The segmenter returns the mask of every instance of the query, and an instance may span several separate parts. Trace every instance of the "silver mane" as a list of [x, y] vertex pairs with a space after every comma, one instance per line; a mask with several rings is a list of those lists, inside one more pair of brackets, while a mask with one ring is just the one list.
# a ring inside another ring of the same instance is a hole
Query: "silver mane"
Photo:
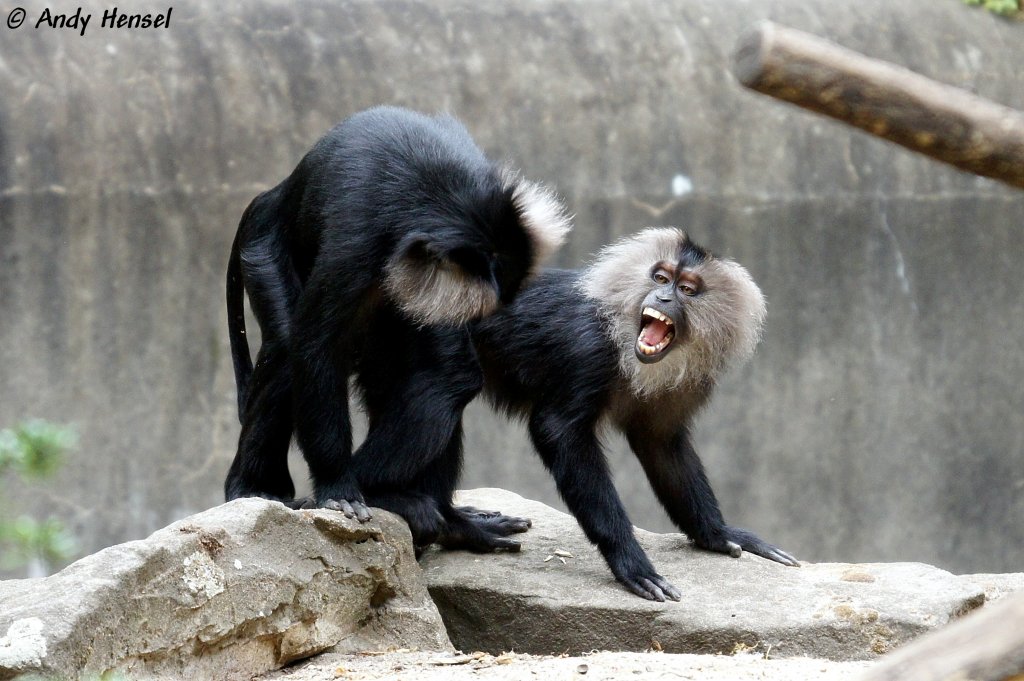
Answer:
[[639, 329], [642, 302], [652, 288], [650, 269], [658, 261], [675, 262], [681, 246], [687, 238], [683, 231], [673, 228], [651, 228], [601, 249], [593, 263], [583, 271], [577, 285], [583, 294], [596, 301], [607, 323], [608, 333], [620, 350], [619, 369], [637, 396], [648, 396], [686, 386], [713, 383], [720, 372], [730, 364], [747, 359], [753, 352], [760, 338], [766, 312], [765, 298], [745, 268], [733, 261], [710, 256], [693, 270], [704, 280], [705, 288], [702, 294], [691, 299], [687, 307], [687, 335], [678, 346], [657, 363], [643, 364], [635, 356], [634, 347]]

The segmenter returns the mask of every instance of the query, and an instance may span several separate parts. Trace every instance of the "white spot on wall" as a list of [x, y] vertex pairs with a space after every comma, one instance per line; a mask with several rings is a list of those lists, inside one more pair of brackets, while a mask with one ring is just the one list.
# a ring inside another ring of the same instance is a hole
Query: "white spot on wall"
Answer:
[[671, 192], [674, 197], [682, 197], [692, 192], [693, 190], [693, 184], [689, 177], [682, 174], [677, 174], [672, 178], [671, 185]]
[[952, 49], [953, 58], [957, 68], [970, 74], [974, 75], [983, 69], [984, 59], [984, 54], [981, 49], [974, 45], [967, 45], [960, 49]]
[[9, 627], [6, 635], [0, 638], [0, 668], [16, 670], [40, 666], [47, 653], [46, 639], [43, 635], [43, 622], [38, 618], [27, 618], [14, 621]]

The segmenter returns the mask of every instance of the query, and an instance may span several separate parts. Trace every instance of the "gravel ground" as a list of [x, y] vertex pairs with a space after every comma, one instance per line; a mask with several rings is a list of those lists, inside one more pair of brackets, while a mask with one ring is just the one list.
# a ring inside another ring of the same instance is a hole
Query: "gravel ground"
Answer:
[[762, 654], [744, 653], [732, 656], [687, 655], [682, 654], [597, 652], [583, 656], [569, 657], [538, 656], [510, 653], [495, 657], [484, 653], [459, 654], [413, 651], [395, 651], [381, 654], [326, 654], [298, 666], [261, 677], [265, 681], [326, 681], [331, 680], [368, 681], [384, 680], [407, 681], [454, 681], [481, 679], [498, 681], [528, 679], [560, 681], [687, 679], [703, 681], [791, 681], [795, 680], [854, 681], [870, 666], [871, 662], [837, 662], [807, 658], [765, 659]]

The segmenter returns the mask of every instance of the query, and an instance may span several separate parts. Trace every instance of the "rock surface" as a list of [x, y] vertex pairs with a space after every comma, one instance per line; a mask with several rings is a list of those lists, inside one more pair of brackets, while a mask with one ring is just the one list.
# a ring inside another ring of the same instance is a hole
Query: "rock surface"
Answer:
[[1016, 573], [986, 574], [977, 574], [963, 575], [959, 578], [970, 585], [982, 588], [987, 602], [999, 600], [1011, 594], [1024, 591], [1024, 572]]
[[739, 560], [693, 548], [683, 535], [659, 535], [637, 530], [640, 541], [660, 572], [684, 592], [682, 602], [656, 603], [637, 598], [616, 583], [599, 553], [588, 543], [573, 517], [504, 490], [475, 490], [459, 494], [462, 503], [532, 518], [534, 527], [522, 536], [523, 552], [468, 557], [465, 553], [430, 550], [421, 561], [429, 588], [455, 645], [462, 650], [498, 653], [509, 650], [537, 654], [580, 653], [593, 650], [642, 651], [654, 648], [671, 653], [726, 653], [745, 648], [776, 657], [802, 656], [838, 660], [869, 660], [984, 603], [984, 590], [978, 584], [933, 567], [914, 563], [870, 564], [809, 564], [791, 569], [745, 553]]
[[437, 612], [426, 591], [414, 559], [407, 525], [396, 516], [380, 511], [364, 526], [331, 511], [291, 511], [277, 502], [244, 498], [176, 522], [146, 539], [115, 546], [92, 555], [45, 579], [0, 581], [0, 680], [28, 672], [57, 677], [98, 676], [113, 669], [132, 678], [201, 679], [207, 680], [247, 678], [332, 648], [350, 651], [402, 645], [443, 651], [451, 648]]
[[338, 679], [378, 680], [453, 681], [486, 679], [490, 681], [520, 681], [524, 679], [593, 681], [597, 679], [612, 681], [650, 681], [672, 679], [706, 681], [855, 681], [873, 664], [868, 662], [839, 662], [806, 658], [766, 659], [761, 655], [746, 653], [730, 656], [600, 652], [579, 656], [539, 656], [511, 653], [494, 656], [482, 653], [466, 654], [446, 654], [411, 651], [397, 651], [381, 655], [350, 655], [329, 653], [294, 668], [260, 677], [261, 681], [334, 681]]

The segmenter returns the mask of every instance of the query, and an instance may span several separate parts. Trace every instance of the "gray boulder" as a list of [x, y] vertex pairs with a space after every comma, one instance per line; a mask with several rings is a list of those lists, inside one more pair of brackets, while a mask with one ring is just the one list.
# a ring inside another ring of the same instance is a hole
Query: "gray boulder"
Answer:
[[959, 578], [970, 584], [982, 588], [988, 602], [999, 600], [1009, 595], [1019, 592], [1024, 592], [1024, 572], [1016, 573], [984, 574], [975, 574], [963, 575]]
[[395, 646], [449, 651], [451, 646], [416, 565], [406, 524], [396, 516], [378, 510], [371, 522], [362, 525], [331, 511], [292, 511], [277, 502], [244, 498], [190, 517], [147, 537], [100, 551], [45, 579], [0, 581], [0, 681], [28, 672], [58, 678], [98, 677], [109, 670], [124, 673], [130, 678], [203, 679], [210, 680], [248, 678], [331, 648], [345, 652]]
[[465, 553], [430, 550], [421, 561], [427, 583], [456, 647], [469, 651], [534, 653], [580, 653], [592, 650], [644, 651], [654, 648], [672, 653], [724, 653], [754, 649], [775, 657], [803, 656], [836, 660], [868, 660], [985, 603], [980, 585], [927, 565], [915, 563], [865, 564], [807, 564], [792, 569], [748, 554], [735, 559], [693, 548], [684, 535], [636, 532], [658, 571], [684, 592], [682, 602], [655, 603], [638, 598], [617, 584], [599, 553], [588, 543], [573, 517], [506, 491], [485, 489], [460, 493], [460, 502], [532, 518], [534, 527], [521, 537], [523, 552], [468, 557]]

